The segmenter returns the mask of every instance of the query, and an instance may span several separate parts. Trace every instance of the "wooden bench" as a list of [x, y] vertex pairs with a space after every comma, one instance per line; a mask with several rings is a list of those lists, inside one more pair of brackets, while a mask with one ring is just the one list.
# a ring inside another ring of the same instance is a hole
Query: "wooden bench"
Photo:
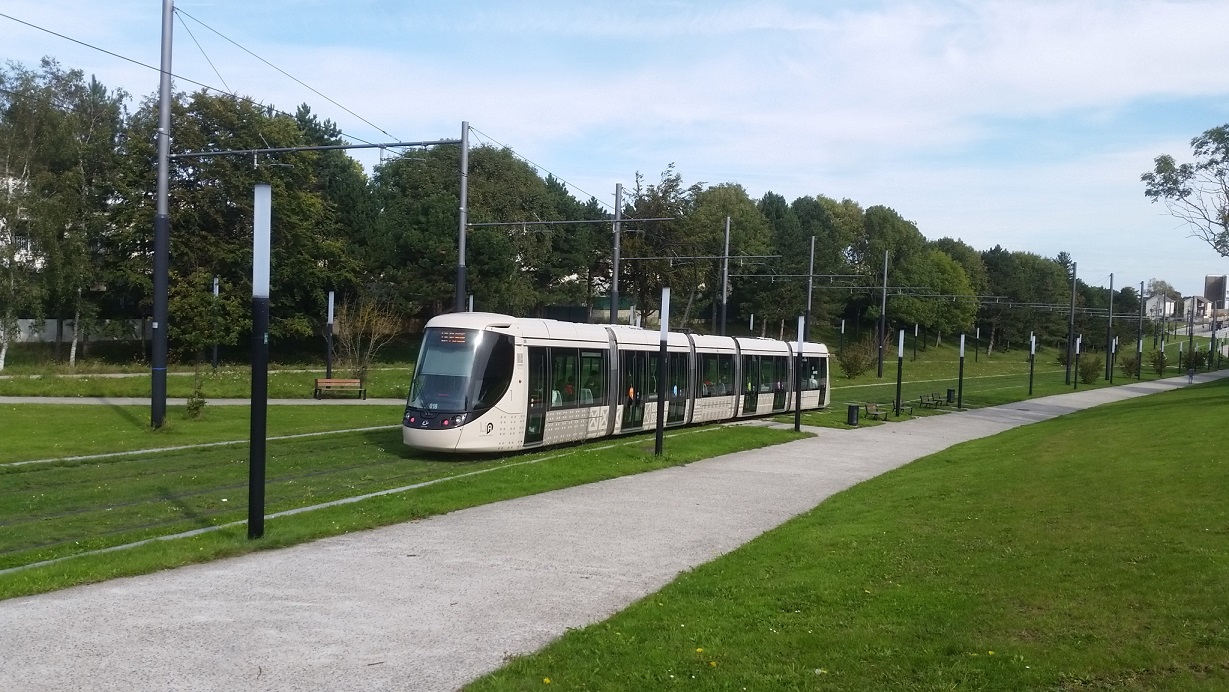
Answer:
[[920, 404], [922, 408], [938, 408], [943, 402], [939, 399], [937, 394], [932, 393], [932, 394], [923, 395], [919, 398]]
[[363, 387], [362, 380], [358, 379], [322, 378], [316, 378], [315, 382], [314, 399], [321, 399], [324, 392], [358, 392], [360, 399], [366, 400], [366, 389]]
[[864, 403], [866, 415], [871, 418], [877, 420], [886, 420], [889, 411], [883, 408], [877, 403]]

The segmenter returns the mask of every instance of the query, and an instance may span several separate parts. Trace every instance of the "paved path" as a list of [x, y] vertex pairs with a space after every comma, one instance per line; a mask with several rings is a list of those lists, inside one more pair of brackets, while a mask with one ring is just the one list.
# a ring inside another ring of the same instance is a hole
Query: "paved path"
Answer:
[[[1184, 378], [1092, 390], [849, 431], [820, 430], [817, 438], [470, 509], [438, 517], [170, 571], [0, 602], [0, 690], [230, 689], [235, 690], [449, 690], [501, 665], [506, 656], [533, 652], [571, 628], [602, 620], [672, 580], [678, 573], [730, 551], [845, 488], [951, 445], [1088, 407], [1182, 386]], [[1223, 372], [1197, 376], [1200, 382], [1228, 375]]]

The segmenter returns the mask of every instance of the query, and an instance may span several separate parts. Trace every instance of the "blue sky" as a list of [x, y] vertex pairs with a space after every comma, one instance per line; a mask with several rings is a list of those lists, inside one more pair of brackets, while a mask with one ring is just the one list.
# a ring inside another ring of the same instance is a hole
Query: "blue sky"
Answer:
[[[182, 0], [176, 6], [402, 140], [456, 137], [464, 119], [480, 131], [475, 141], [497, 140], [590, 195], [611, 204], [616, 181], [630, 186], [638, 170], [651, 182], [672, 162], [687, 182], [741, 182], [754, 197], [771, 190], [788, 198], [818, 194], [893, 207], [930, 237], [957, 236], [981, 250], [997, 245], [1052, 256], [1065, 249], [1077, 260], [1083, 280], [1102, 285], [1114, 271], [1116, 287], [1155, 277], [1168, 280], [1185, 293], [1201, 292], [1204, 273], [1229, 273], [1229, 264], [1144, 196], [1139, 177], [1160, 152], [1186, 159], [1191, 137], [1229, 121], [1228, 2], [1194, 0], [1177, 2], [1077, 1], [665, 2], [462, 1], [430, 3], [294, 0]], [[2, 12], [151, 64], [158, 62], [161, 3], [154, 1], [7, 0]], [[230, 89], [288, 110], [303, 102], [364, 140], [386, 140], [387, 136], [184, 18]], [[141, 98], [157, 91], [157, 74], [0, 18], [0, 57], [31, 64], [48, 54]], [[201, 82], [222, 86], [183, 24], [177, 23], [173, 71]]]

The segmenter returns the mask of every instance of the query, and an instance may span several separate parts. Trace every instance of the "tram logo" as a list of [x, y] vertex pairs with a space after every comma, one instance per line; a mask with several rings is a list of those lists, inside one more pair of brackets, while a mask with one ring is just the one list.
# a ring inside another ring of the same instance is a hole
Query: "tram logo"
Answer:
[[493, 423], [488, 422], [486, 426], [486, 433], [489, 434], [493, 431]]

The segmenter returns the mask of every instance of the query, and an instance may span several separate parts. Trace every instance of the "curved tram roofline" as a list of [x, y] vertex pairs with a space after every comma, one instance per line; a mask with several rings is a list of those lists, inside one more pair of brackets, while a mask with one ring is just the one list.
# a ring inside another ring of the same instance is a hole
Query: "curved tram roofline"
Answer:
[[[660, 332], [622, 325], [598, 325], [514, 317], [490, 313], [453, 313], [435, 317], [427, 324], [403, 419], [403, 440], [408, 446], [424, 450], [463, 453], [511, 451], [654, 429], [656, 423]], [[800, 399], [803, 410], [823, 408], [829, 404], [829, 354], [824, 344], [805, 342], [802, 349], [802, 392], [795, 392], [796, 343], [764, 338], [724, 337], [670, 332], [666, 368], [666, 427], [777, 414], [795, 410]]]

